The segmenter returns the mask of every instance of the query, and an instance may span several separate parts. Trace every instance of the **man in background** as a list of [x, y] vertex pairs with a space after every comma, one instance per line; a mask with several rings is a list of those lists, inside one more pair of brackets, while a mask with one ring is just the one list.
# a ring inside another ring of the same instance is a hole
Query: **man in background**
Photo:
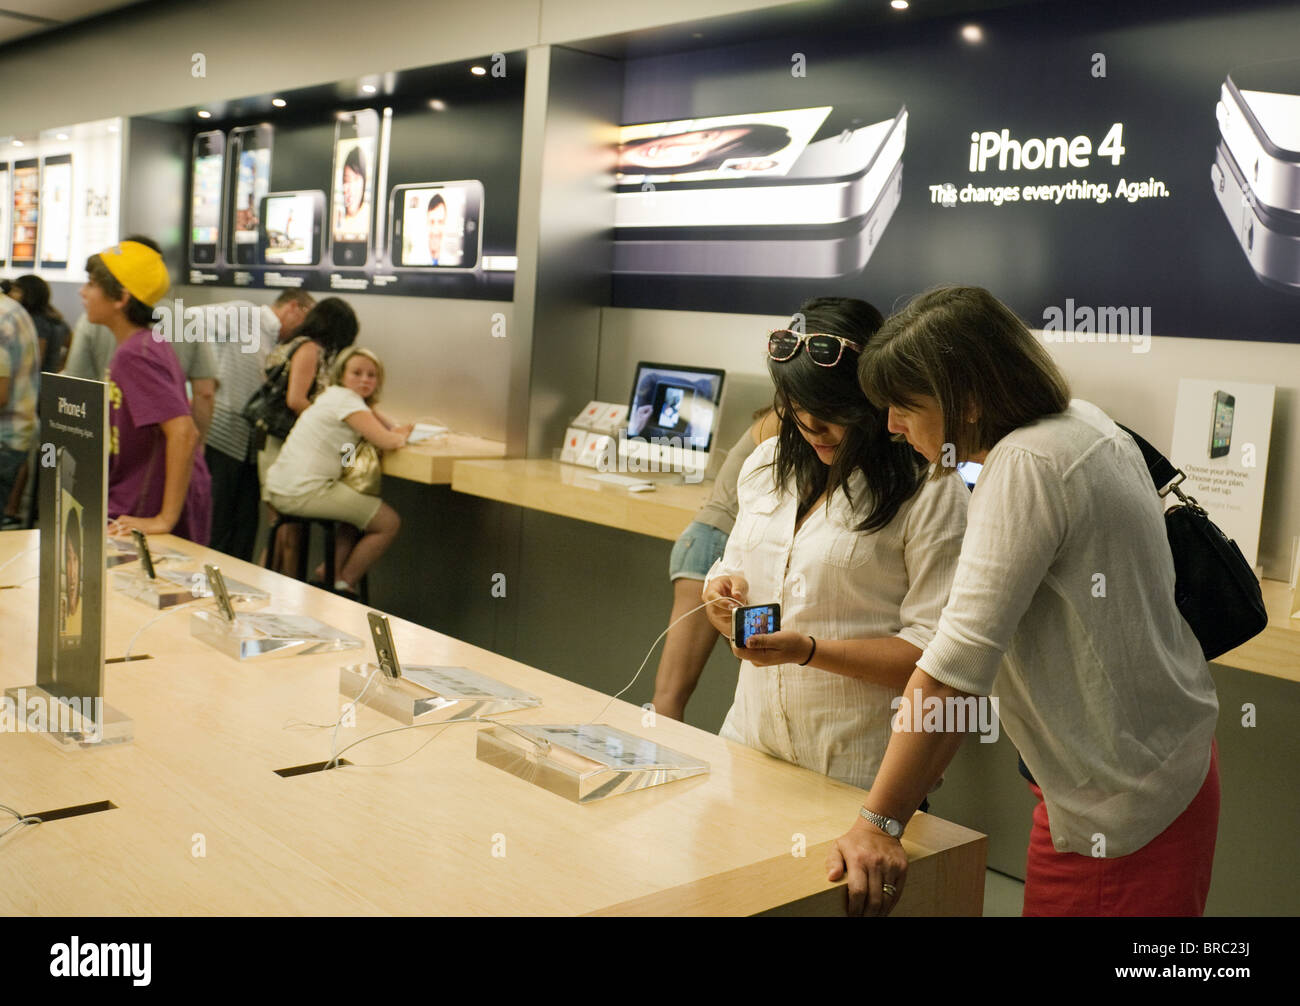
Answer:
[[[217, 391], [204, 454], [212, 477], [213, 514], [211, 548], [251, 562], [259, 516], [260, 487], [251, 427], [242, 416], [242, 409], [263, 382], [266, 357], [275, 344], [289, 339], [316, 302], [304, 290], [285, 290], [270, 306], [237, 301], [204, 306], [204, 334], [211, 340], [216, 359]], [[239, 319], [256, 317], [260, 329], [257, 333], [230, 332], [228, 326]], [[247, 352], [251, 337], [257, 351]]]

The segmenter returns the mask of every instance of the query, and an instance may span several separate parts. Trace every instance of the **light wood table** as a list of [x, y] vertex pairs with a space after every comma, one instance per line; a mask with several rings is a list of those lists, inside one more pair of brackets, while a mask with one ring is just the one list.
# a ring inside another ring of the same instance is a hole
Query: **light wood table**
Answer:
[[[324, 761], [330, 754], [330, 731], [300, 724], [332, 724], [340, 714], [338, 667], [372, 656], [369, 650], [238, 663], [189, 636], [187, 611], [175, 609], [141, 634], [134, 650], [152, 659], [107, 665], [107, 700], [135, 721], [135, 741], [105, 750], [66, 752], [34, 733], [0, 734], [0, 801], [27, 813], [110, 799], [116, 809], [20, 829], [0, 841], [0, 914], [83, 915], [186, 914], [674, 914], [837, 913], [843, 911], [843, 887], [826, 882], [822, 861], [829, 843], [852, 824], [863, 792], [672, 720], [644, 725], [642, 709], [413, 624], [392, 619], [397, 645], [406, 663], [465, 665], [544, 697], [543, 707], [502, 716], [525, 723], [604, 721], [708, 760], [710, 774], [580, 807], [476, 759], [474, 724], [428, 727], [378, 737], [346, 753], [353, 766], [283, 778], [273, 770]], [[986, 839], [976, 832], [918, 813], [904, 838], [912, 863], [897, 915], [981, 913]], [[155, 541], [219, 565], [231, 576], [271, 591], [273, 610], [303, 612], [366, 639], [365, 607], [179, 539], [163, 536]], [[0, 592], [0, 688], [35, 680], [37, 581]], [[107, 654], [120, 655], [135, 632], [158, 612], [114, 591], [107, 601]], [[340, 730], [340, 746], [398, 724], [362, 705], [354, 726]], [[0, 563], [36, 544], [36, 532], [0, 533]], [[0, 585], [21, 582], [38, 569], [35, 552], [0, 571]]]
[[1293, 606], [1293, 592], [1286, 582], [1267, 579], [1261, 581], [1262, 593], [1268, 613], [1268, 625], [1262, 633], [1231, 651], [1215, 659], [1214, 663], [1281, 678], [1300, 684], [1300, 618], [1289, 617]]
[[383, 453], [382, 469], [385, 475], [425, 484], [447, 484], [451, 482], [454, 463], [459, 460], [474, 458], [503, 458], [506, 453], [506, 443], [463, 434], [449, 433], [418, 444], [409, 444], [396, 450]]
[[594, 470], [544, 459], [512, 459], [487, 461], [457, 461], [453, 469], [452, 487], [455, 491], [668, 540], [676, 540], [712, 491], [713, 481], [690, 484], [659, 483], [653, 492], [631, 493], [624, 488], [593, 480]]

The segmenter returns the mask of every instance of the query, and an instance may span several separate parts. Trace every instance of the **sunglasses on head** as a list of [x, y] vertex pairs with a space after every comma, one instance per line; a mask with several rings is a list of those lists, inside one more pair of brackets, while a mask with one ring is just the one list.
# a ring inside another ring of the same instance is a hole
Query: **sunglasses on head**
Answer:
[[777, 362], [786, 362], [793, 358], [798, 352], [801, 345], [805, 347], [809, 356], [815, 364], [824, 367], [833, 367], [837, 365], [845, 348], [857, 352], [861, 352], [861, 346], [845, 338], [824, 334], [804, 334], [785, 329], [770, 332], [768, 343], [768, 357]]

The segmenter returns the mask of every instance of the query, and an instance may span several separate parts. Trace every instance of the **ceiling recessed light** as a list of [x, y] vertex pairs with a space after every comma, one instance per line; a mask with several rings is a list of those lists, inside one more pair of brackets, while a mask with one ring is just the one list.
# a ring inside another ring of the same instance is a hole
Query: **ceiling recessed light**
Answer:
[[271, 102], [273, 106], [277, 108], [281, 108], [285, 107], [287, 103], [285, 99], [277, 97], [273, 98]]
[[906, 10], [910, 5], [908, 0], [891, 0], [891, 7], [896, 10]]
[[982, 30], [978, 25], [968, 24], [961, 29], [961, 36], [966, 42], [974, 44], [982, 42], [984, 37]]
[[427, 103], [429, 108], [435, 111], [444, 111], [447, 107], [445, 102], [443, 100], [434, 98]]
[[211, 112], [207, 110], [199, 110], [197, 113], [198, 118], [207, 119], [211, 117]]
[[24, 146], [24, 142], [18, 139], [14, 139], [12, 144], [16, 147], [20, 147]]
[[477, 76], [484, 76], [487, 72], [486, 68], [480, 65], [471, 66], [471, 73]]
[[376, 85], [367, 83], [368, 84], [363, 84], [361, 88], [363, 92], [368, 94], [372, 94], [376, 93], [377, 89]]
[[56, 134], [56, 138], [59, 140], [68, 140], [70, 136], [66, 133], [59, 132], [61, 133]]

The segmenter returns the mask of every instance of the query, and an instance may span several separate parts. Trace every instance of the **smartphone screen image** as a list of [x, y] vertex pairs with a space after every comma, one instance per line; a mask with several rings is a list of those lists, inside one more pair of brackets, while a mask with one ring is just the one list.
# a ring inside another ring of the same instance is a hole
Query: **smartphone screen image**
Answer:
[[1213, 414], [1209, 453], [1211, 459], [1227, 456], [1230, 450], [1230, 446], [1235, 406], [1235, 397], [1223, 391], [1216, 391], [1213, 403]]
[[0, 267], [6, 266], [8, 259], [8, 245], [11, 237], [9, 215], [11, 210], [10, 173], [11, 169], [9, 164], [0, 164]]
[[208, 265], [215, 263], [220, 242], [223, 180], [225, 157], [225, 138], [222, 132], [216, 130], [197, 134], [193, 146], [191, 214], [191, 264]]
[[39, 210], [39, 162], [35, 159], [15, 163], [13, 172], [12, 266], [16, 268], [29, 268], [35, 266]]
[[379, 119], [378, 113], [372, 109], [363, 109], [355, 112], [341, 114], [336, 122], [331, 209], [331, 243], [333, 264], [340, 266], [362, 267], [367, 264], [373, 217]]
[[475, 269], [480, 262], [483, 195], [483, 185], [478, 179], [399, 186], [394, 189], [391, 200], [393, 266], [401, 268]]
[[238, 265], [257, 265], [257, 258], [260, 224], [259, 216], [263, 199], [269, 192], [271, 160], [272, 128], [269, 124], [232, 129], [232, 161], [235, 173], [233, 208], [231, 262]]
[[314, 265], [320, 262], [320, 238], [324, 208], [324, 195], [319, 190], [269, 194], [262, 199], [260, 218], [261, 233], [260, 256], [263, 263], [269, 265]]
[[780, 628], [780, 604], [774, 604], [748, 606], [736, 609], [733, 615], [733, 633], [736, 646], [744, 648], [751, 637], [777, 632]]
[[44, 158], [41, 183], [43, 224], [40, 232], [41, 251], [40, 258], [41, 266], [47, 268], [64, 268], [68, 265], [72, 220], [72, 162], [71, 153]]

